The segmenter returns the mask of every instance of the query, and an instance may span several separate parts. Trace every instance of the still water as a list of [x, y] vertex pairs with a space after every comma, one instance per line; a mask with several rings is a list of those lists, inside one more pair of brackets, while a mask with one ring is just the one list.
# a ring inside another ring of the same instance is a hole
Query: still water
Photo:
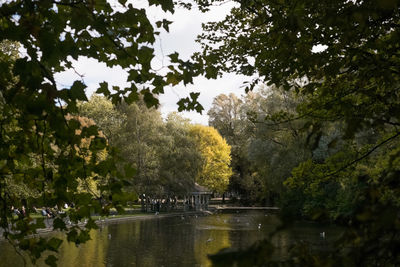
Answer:
[[[243, 212], [245, 213], [219, 214], [207, 216], [161, 217], [149, 220], [122, 222], [118, 224], [102, 225], [99, 230], [91, 231], [91, 240], [84, 244], [79, 246], [64, 241], [60, 249], [58, 265], [67, 267], [74, 266], [164, 266], [211, 266], [207, 255], [215, 253], [224, 248], [244, 249], [259, 240], [269, 237], [269, 233], [275, 230], [280, 223], [275, 215], [262, 212]], [[281, 249], [277, 252], [283, 257], [291, 243], [295, 240], [308, 240], [319, 246], [325, 246], [336, 234], [336, 230], [331, 227], [327, 228], [313, 224], [300, 223], [291, 229], [279, 232], [271, 241]], [[23, 266], [23, 262], [8, 244], [0, 241], [0, 266], [10, 266], [14, 267]], [[319, 235], [321, 231], [326, 231], [326, 238], [322, 239]], [[37, 265], [44, 266], [42, 261]]]

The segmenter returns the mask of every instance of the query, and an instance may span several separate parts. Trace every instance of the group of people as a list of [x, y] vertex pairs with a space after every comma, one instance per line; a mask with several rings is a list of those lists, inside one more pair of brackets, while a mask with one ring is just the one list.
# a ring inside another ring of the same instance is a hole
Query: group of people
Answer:
[[21, 205], [23, 206], [19, 209], [13, 206], [11, 207], [11, 211], [16, 215], [19, 217], [25, 217], [26, 215], [26, 209], [24, 205]]
[[[53, 218], [58, 214], [64, 213], [64, 211], [58, 207], [58, 205], [57, 204], [54, 208], [44, 207], [43, 207], [39, 210], [34, 207], [34, 210], [38, 213], [40, 213], [43, 217], [52, 218]], [[69, 207], [67, 203], [65, 203], [63, 207], [64, 209], [68, 209]], [[72, 208], [72, 205], [71, 206]]]
[[[38, 208], [34, 206], [32, 207], [32, 211], [33, 211], [38, 214], [40, 214], [44, 217], [48, 218], [52, 218], [56, 217], [57, 214], [61, 214], [65, 212], [65, 210], [69, 208], [70, 207], [74, 207], [74, 205], [72, 202], [69, 206], [66, 202], [61, 209], [57, 204], [54, 208], [48, 207], [44, 207]], [[25, 205], [22, 205], [21, 208], [18, 208], [13, 205], [10, 209], [12, 214], [19, 217], [19, 218], [23, 218], [27, 216], [29, 212]]]
[[[37, 213], [42, 215], [43, 217], [50, 218], [54, 218], [56, 215], [57, 214], [63, 213], [64, 211], [56, 206], [53, 208], [48, 207], [36, 208], [34, 205], [33, 207], [33, 211]], [[14, 207], [16, 206], [11, 206], [11, 212], [19, 217], [26, 217], [28, 212], [24, 205], [23, 204], [21, 208]], [[64, 204], [63, 208], [68, 210], [69, 206], [68, 204]]]

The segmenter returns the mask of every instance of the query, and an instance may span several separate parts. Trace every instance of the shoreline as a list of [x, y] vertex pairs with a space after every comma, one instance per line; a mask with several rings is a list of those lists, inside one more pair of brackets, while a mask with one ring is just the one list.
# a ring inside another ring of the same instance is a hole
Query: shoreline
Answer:
[[96, 220], [95, 223], [99, 225], [100, 224], [110, 224], [128, 221], [144, 220], [171, 217], [175, 217], [189, 215], [187, 216], [194, 215], [200, 215], [198, 214], [208, 215], [213, 214], [209, 211], [183, 211], [181, 212], [170, 212], [155, 214], [153, 213], [137, 215], [122, 217], [115, 218], [111, 216]]
[[[110, 224], [115, 224], [128, 222], [133, 221], [156, 219], [171, 217], [187, 216], [202, 215], [210, 215], [216, 212], [224, 211], [237, 210], [262, 210], [266, 211], [275, 212], [279, 211], [279, 207], [246, 207], [226, 205], [213, 205], [209, 210], [191, 211], [186, 211], [180, 210], [167, 212], [157, 213], [152, 212], [146, 213], [138, 213], [140, 214], [129, 213], [120, 215], [114, 214], [107, 217], [101, 217], [95, 220], [96, 225], [100, 227]], [[63, 231], [53, 229], [52, 220], [54, 219], [45, 219], [45, 224], [49, 227], [37, 229], [36, 233], [26, 237], [31, 237], [50, 234], [53, 233], [62, 233]], [[4, 229], [0, 228], [0, 241], [4, 241], [5, 239], [3, 236], [3, 230]], [[76, 226], [82, 227], [87, 223], [85, 222], [79, 222]], [[114, 217], [117, 215], [119, 217]]]
[[[188, 216], [201, 215], [209, 215], [213, 214], [212, 212], [203, 210], [205, 211], [183, 211], [160, 213], [156, 214], [154, 213], [150, 213], [146, 214], [146, 213], [138, 215], [126, 214], [126, 216], [118, 217], [113, 217], [113, 215], [95, 220], [96, 225], [100, 227], [105, 225], [123, 223], [133, 221], [145, 220], [158, 219], [170, 217]], [[32, 237], [49, 234], [54, 233], [62, 233], [63, 231], [58, 230], [54, 230], [52, 226], [48, 227], [39, 229], [38, 228], [36, 233], [26, 237]], [[0, 241], [6, 241], [2, 234], [2, 229], [0, 229], [1, 234], [0, 237]], [[85, 222], [81, 222], [76, 225], [82, 227], [87, 223]]]

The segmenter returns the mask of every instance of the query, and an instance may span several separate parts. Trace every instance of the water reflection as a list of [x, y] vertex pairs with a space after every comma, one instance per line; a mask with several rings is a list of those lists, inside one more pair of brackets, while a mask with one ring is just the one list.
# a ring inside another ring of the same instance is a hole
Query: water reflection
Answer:
[[[275, 216], [258, 212], [253, 213], [218, 214], [210, 216], [195, 216], [160, 218], [149, 220], [137, 221], [101, 226], [99, 230], [91, 232], [92, 240], [78, 247], [65, 241], [60, 249], [59, 258], [59, 266], [176, 266], [211, 266], [206, 255], [215, 253], [224, 248], [231, 247], [237, 249], [244, 249], [258, 240], [268, 237], [268, 234], [275, 230], [279, 223]], [[273, 242], [282, 248], [279, 254], [282, 254], [289, 245], [289, 241], [298, 235], [305, 235], [318, 238], [320, 229], [315, 226], [304, 225], [281, 233], [275, 236]], [[1, 242], [0, 247], [0, 266], [23, 266], [23, 262], [7, 243]], [[42, 260], [38, 266], [44, 265]]]

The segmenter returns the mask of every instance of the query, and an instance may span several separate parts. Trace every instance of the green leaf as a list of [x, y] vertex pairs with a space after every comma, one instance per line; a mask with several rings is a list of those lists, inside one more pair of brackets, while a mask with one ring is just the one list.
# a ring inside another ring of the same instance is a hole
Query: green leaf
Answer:
[[52, 251], [57, 252], [63, 241], [61, 239], [55, 238], [51, 238], [51, 239], [47, 241], [48, 248]]
[[100, 86], [96, 91], [96, 93], [101, 94], [103, 94], [105, 96], [109, 96], [110, 94], [110, 92], [108, 88], [108, 83], [106, 82], [102, 82], [101, 84], [100, 82]]
[[82, 138], [85, 138], [93, 136], [97, 136], [99, 134], [99, 130], [97, 126], [96, 125], [92, 125], [88, 127], [83, 127], [80, 135], [81, 135]]
[[70, 89], [71, 97], [72, 100], [77, 100], [86, 101], [88, 100], [85, 93], [84, 89], [86, 88], [86, 84], [85, 86], [81, 81], [75, 81]]
[[91, 240], [90, 236], [89, 231], [83, 230], [81, 230], [75, 242], [77, 244], [85, 243], [87, 241]]
[[175, 73], [169, 72], [166, 77], [167, 77], [166, 81], [167, 83], [172, 85], [176, 85], [180, 82], [180, 78], [178, 73]]
[[153, 54], [154, 50], [155, 49], [145, 46], [144, 46], [140, 48], [138, 54], [138, 59], [141, 64], [147, 66], [151, 61], [154, 56]]
[[96, 229], [100, 228], [98, 226], [93, 219], [89, 218], [89, 219], [85, 226], [87, 230], [88, 229]]
[[102, 137], [96, 136], [95, 138], [91, 140], [90, 145], [90, 150], [94, 151], [98, 151], [103, 149], [107, 147], [107, 143], [106, 139]]
[[172, 63], [178, 63], [179, 61], [179, 54], [176, 52], [173, 53], [167, 56], [170, 57]]
[[54, 230], [58, 229], [62, 231], [62, 230], [66, 230], [67, 229], [66, 226], [65, 222], [60, 218], [55, 218], [53, 221], [53, 228]]
[[162, 9], [165, 11], [170, 11], [172, 14], [174, 11], [174, 4], [172, 0], [150, 0], [148, 1], [150, 6], [153, 5], [161, 5]]
[[48, 255], [45, 261], [45, 262], [48, 266], [55, 267], [57, 267], [57, 264], [58, 258], [53, 255]]
[[76, 229], [72, 229], [71, 231], [67, 233], [67, 238], [68, 242], [76, 242], [78, 235], [78, 233]]
[[144, 94], [144, 95], [143, 99], [145, 103], [148, 108], [153, 107], [158, 107], [159, 103], [159, 101], [158, 99], [154, 97], [154, 95], [146, 90], [144, 90], [143, 89], [142, 94]]
[[136, 173], [136, 169], [131, 166], [130, 164], [126, 164], [124, 167], [125, 172], [125, 176], [130, 178], [134, 177]]
[[162, 24], [164, 29], [168, 32], [169, 32], [169, 25], [172, 24], [172, 21], [169, 21], [165, 19], [163, 19]]

